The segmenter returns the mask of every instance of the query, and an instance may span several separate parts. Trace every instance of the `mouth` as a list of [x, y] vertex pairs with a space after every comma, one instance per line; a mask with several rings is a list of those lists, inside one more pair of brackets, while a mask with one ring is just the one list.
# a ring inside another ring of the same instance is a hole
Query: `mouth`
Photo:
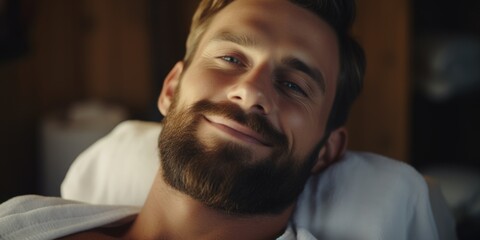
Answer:
[[213, 115], [211, 116], [203, 116], [205, 120], [209, 123], [214, 127], [233, 138], [249, 143], [251, 143], [268, 147], [271, 147], [271, 144], [268, 143], [261, 134], [258, 133], [248, 127], [237, 122], [233, 120], [219, 116]]

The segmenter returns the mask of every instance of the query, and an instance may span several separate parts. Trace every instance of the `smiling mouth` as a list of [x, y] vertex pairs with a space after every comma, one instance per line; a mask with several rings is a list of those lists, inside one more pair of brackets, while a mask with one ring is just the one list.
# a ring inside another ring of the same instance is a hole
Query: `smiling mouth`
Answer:
[[219, 116], [204, 116], [204, 119], [209, 123], [218, 129], [230, 136], [241, 140], [245, 142], [252, 143], [268, 147], [272, 147], [260, 134], [245, 126], [233, 120]]

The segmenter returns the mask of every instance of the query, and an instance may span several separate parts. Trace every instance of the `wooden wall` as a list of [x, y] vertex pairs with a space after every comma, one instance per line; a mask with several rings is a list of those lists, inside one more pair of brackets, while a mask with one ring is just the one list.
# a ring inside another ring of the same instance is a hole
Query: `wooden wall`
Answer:
[[38, 132], [40, 122], [45, 115], [51, 112], [64, 109], [74, 102], [92, 99], [123, 105], [135, 116], [140, 116], [146, 112], [151, 103], [155, 101], [158, 89], [154, 89], [152, 77], [150, 30], [148, 4], [148, 0], [78, 0], [74, 1], [52, 0], [25, 1], [25, 9], [29, 9], [28, 40], [28, 50], [18, 57], [9, 59], [0, 64], [0, 104], [1, 110], [0, 139], [0, 201], [15, 195], [36, 192], [38, 184], [39, 149]]
[[365, 50], [367, 58], [367, 69], [363, 93], [353, 107], [348, 124], [350, 135], [350, 149], [358, 150], [371, 151], [404, 161], [409, 161], [409, 132], [410, 125], [409, 121], [410, 89], [410, 16], [409, 1], [403, 0], [382, 1], [378, 0], [360, 0], [358, 4], [358, 13], [353, 32]]
[[132, 109], [141, 110], [153, 99], [151, 89], [152, 84], [151, 77], [150, 50], [151, 46], [147, 13], [148, 2], [144, 0], [137, 1], [125, 0], [84, 0], [85, 28], [83, 45], [84, 49], [83, 57], [85, 75], [83, 79], [87, 96], [100, 99], [110, 99], [116, 102], [121, 102]]

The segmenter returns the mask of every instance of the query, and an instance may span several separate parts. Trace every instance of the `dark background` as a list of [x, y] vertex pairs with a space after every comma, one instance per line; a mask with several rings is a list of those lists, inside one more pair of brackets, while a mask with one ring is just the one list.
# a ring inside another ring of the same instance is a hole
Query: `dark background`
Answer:
[[[412, 107], [412, 147], [411, 152], [412, 162], [420, 167], [426, 167], [430, 164], [448, 164], [457, 163], [476, 168], [480, 168], [480, 154], [478, 148], [480, 133], [480, 88], [478, 84], [467, 92], [463, 92], [443, 100], [431, 100], [419, 89], [413, 88]], [[438, 1], [428, 0], [413, 1], [413, 20], [412, 25], [414, 49], [418, 50], [417, 54], [413, 53], [412, 62], [417, 68], [421, 68], [422, 63], [419, 59], [415, 58], [421, 50], [427, 43], [420, 44], [418, 39], [426, 37], [433, 40], [445, 38], [467, 37], [478, 41], [480, 37], [480, 1], [467, 0], [453, 1], [442, 0]], [[413, 71], [412, 79], [418, 81], [422, 77], [417, 74], [423, 70]], [[476, 62], [476, 69], [480, 68], [480, 62]]]

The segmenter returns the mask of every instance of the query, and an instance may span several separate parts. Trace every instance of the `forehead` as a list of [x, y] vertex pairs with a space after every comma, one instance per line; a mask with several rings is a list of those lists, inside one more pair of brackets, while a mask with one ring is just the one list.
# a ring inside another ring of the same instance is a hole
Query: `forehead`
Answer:
[[292, 3], [286, 0], [235, 0], [219, 12], [213, 19], [210, 25], [206, 31], [200, 43], [200, 48], [217, 35], [222, 32], [231, 32], [251, 37], [257, 45], [264, 49], [273, 51], [276, 55], [293, 56], [302, 60], [320, 69], [326, 78], [336, 80], [338, 75], [339, 67], [339, 62], [338, 45], [336, 35], [332, 28], [322, 19], [310, 11]]

